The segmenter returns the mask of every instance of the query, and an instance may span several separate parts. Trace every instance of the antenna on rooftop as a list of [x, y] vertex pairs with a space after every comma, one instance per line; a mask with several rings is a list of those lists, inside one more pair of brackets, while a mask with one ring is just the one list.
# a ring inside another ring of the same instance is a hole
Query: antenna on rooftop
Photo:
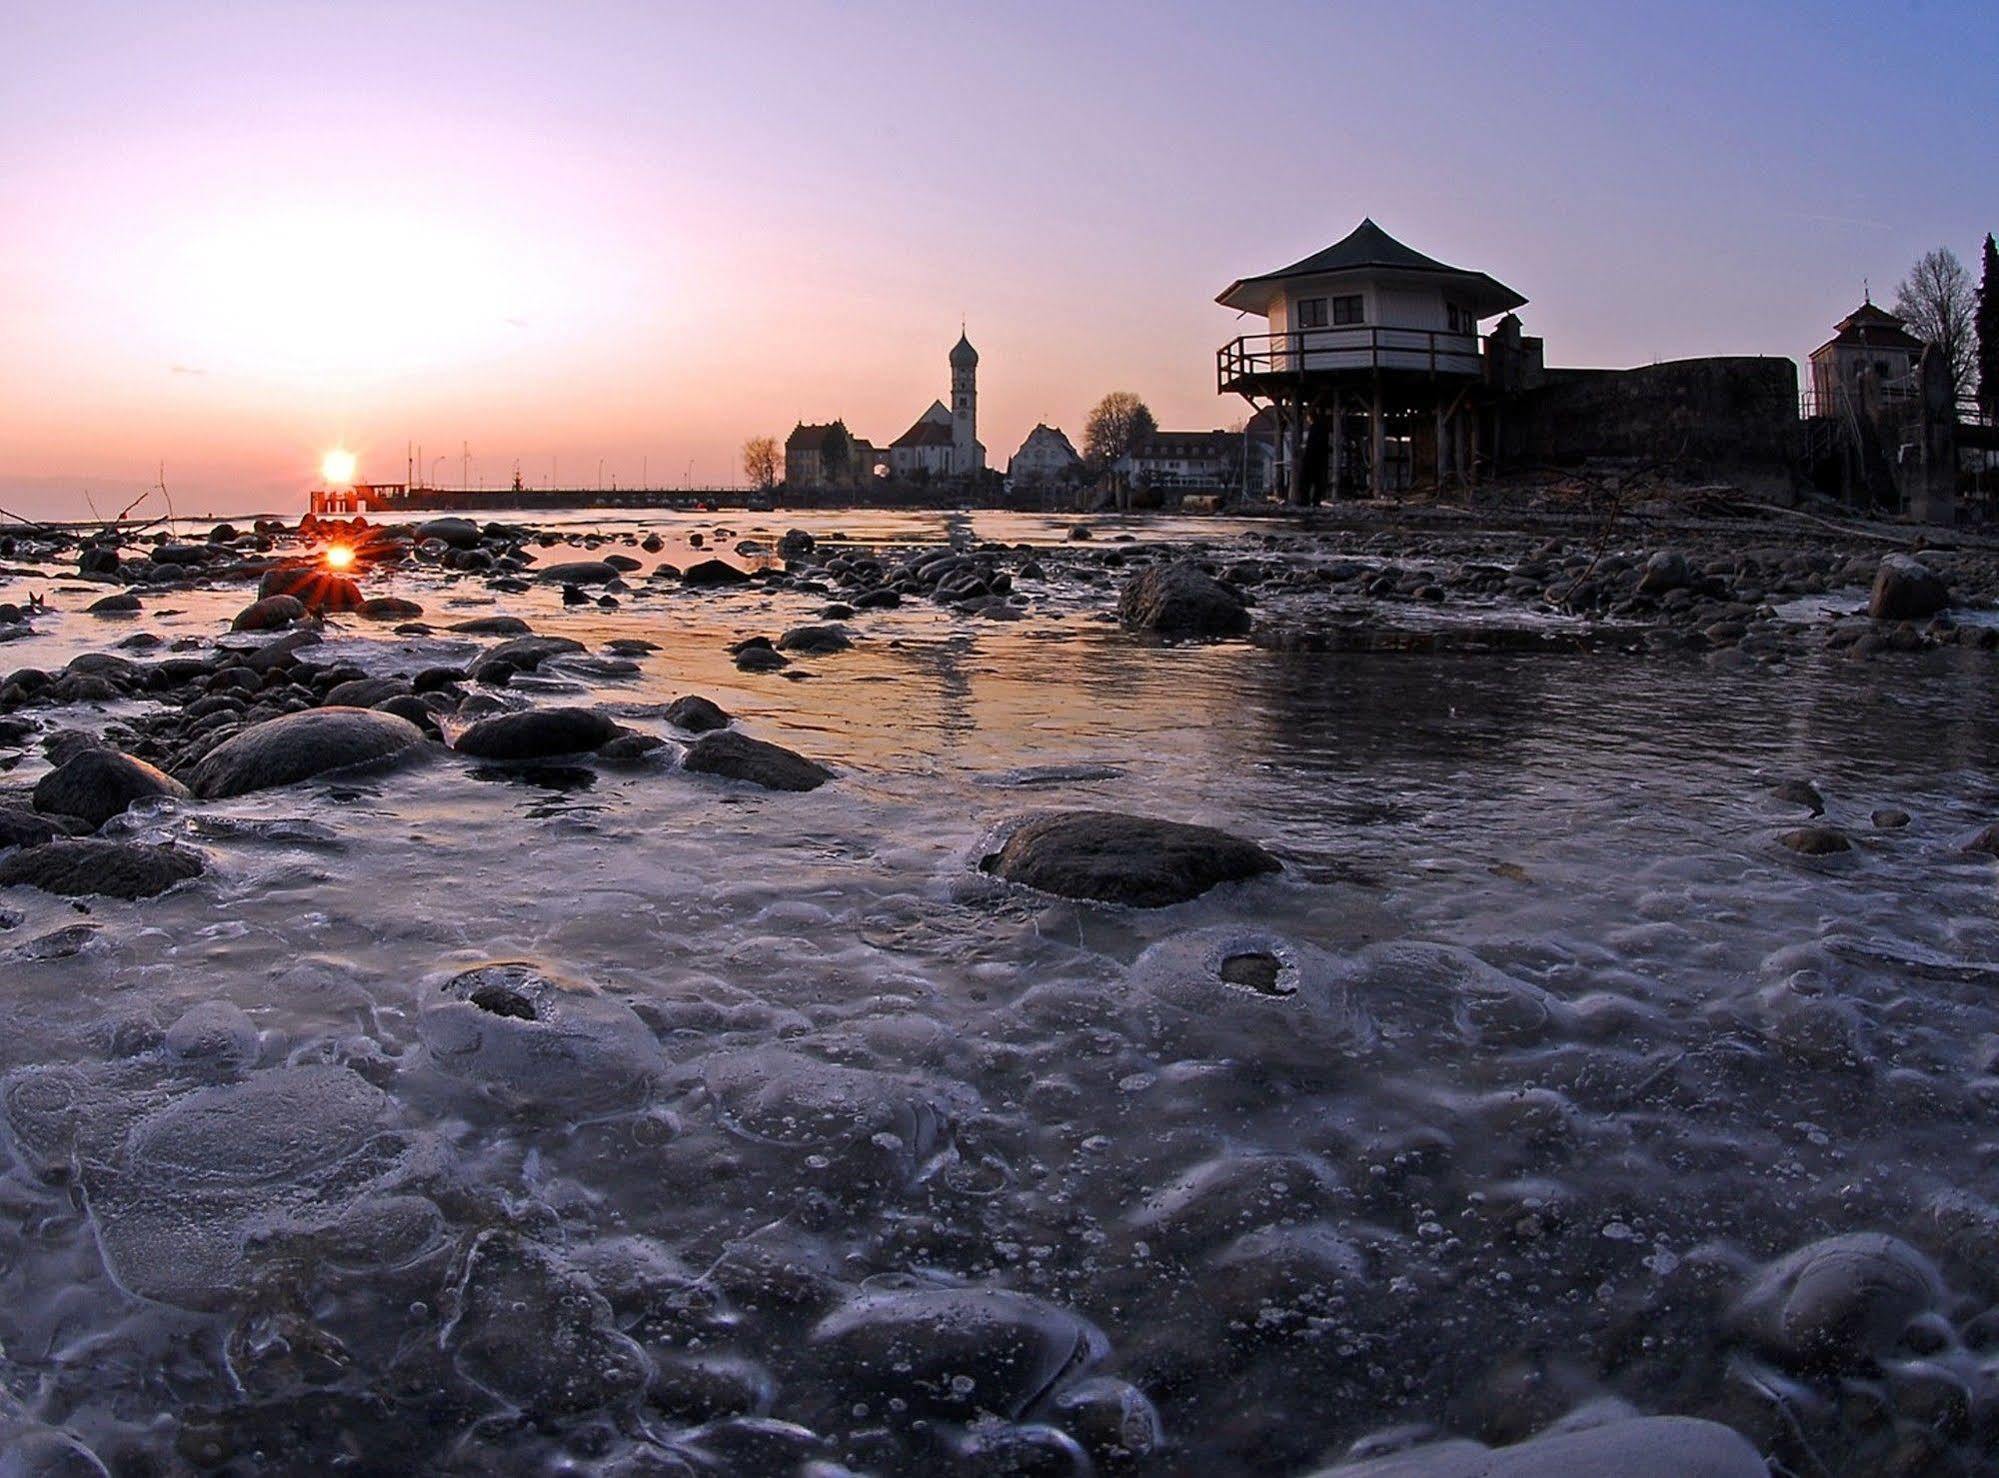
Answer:
[[1871, 288], [1867, 278], [1863, 276], [1863, 299], [1865, 305], [1871, 305]]

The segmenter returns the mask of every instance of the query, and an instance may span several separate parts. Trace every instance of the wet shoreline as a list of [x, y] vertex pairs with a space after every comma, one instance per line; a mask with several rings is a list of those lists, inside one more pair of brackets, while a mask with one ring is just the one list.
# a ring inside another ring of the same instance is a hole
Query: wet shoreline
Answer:
[[[533, 709], [602, 712], [618, 732], [570, 753], [472, 758], [427, 738], [376, 763], [210, 801], [165, 796], [105, 820], [101, 839], [202, 852], [203, 874], [134, 902], [5, 890], [19, 1029], [6, 1044], [5, 1378], [23, 1431], [67, 1432], [108, 1460], [242, 1472], [345, 1444], [378, 1468], [435, 1462], [467, 1471], [788, 1472], [814, 1460], [860, 1471], [1294, 1472], [1442, 1434], [1496, 1444], [1672, 1413], [1725, 1423], [1761, 1452], [1842, 1472], [1975, 1470], [1990, 1441], [1992, 1074], [1990, 856], [1966, 849], [1993, 815], [1989, 555], [1932, 553], [1959, 597], [1946, 621], [1784, 620], [1787, 601], [1865, 602], [1879, 550], [1771, 530], [1766, 547], [1696, 529], [1640, 541], [1282, 529], [1011, 519], [922, 527], [819, 516], [787, 559], [780, 518], [532, 530], [360, 565], [364, 595], [414, 601], [420, 616], [329, 613], [271, 681], [216, 680], [286, 630], [223, 636], [262, 573], [161, 582], [8, 577], [61, 607], [0, 657], [110, 686], [6, 705], [22, 732], [8, 789], [40, 785], [56, 731], [84, 728], [188, 777], [268, 704], [315, 712], [342, 682], [408, 685], [361, 707], [436, 696], [439, 734]], [[1020, 816], [1112, 812], [1217, 828], [1280, 862], [1159, 908], [1055, 896], [980, 868]], [[1248, 603], [1249, 636], [1162, 641], [1115, 619], [1132, 577], [1188, 556]], [[809, 791], [689, 769], [699, 736], [666, 716], [689, 693], [713, 699], [740, 732], [833, 772]], [[499, 616], [580, 646], [477, 675], [515, 635], [449, 629]], [[696, 589], [650, 570], [719, 556], [759, 578]], [[1782, 839], [1812, 825], [1838, 831], [1847, 850], [1811, 856]], [[1657, 552], [1688, 564], [1632, 608]], [[640, 569], [538, 579], [616, 553]], [[140, 596], [136, 615], [83, 614], [114, 590]], [[279, 536], [231, 567], [298, 552]], [[151, 1385], [172, 1350], [175, 1397]]]

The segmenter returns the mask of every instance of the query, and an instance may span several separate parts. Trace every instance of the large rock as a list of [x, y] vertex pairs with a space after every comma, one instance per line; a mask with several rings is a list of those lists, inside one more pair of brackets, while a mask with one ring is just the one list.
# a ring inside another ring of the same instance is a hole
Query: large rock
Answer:
[[501, 760], [526, 760], [595, 750], [623, 732], [620, 725], [598, 710], [567, 705], [498, 714], [475, 722], [459, 734], [453, 746], [458, 752], [478, 758]]
[[574, 561], [550, 565], [537, 572], [537, 578], [545, 582], [580, 585], [608, 583], [620, 577], [620, 571], [614, 566], [604, 561]]
[[22, 807], [0, 804], [0, 848], [32, 846], [51, 840], [62, 833], [63, 829], [47, 817]]
[[1125, 625], [1167, 636], [1225, 636], [1245, 633], [1252, 623], [1242, 596], [1192, 563], [1184, 561], [1145, 569], [1127, 581], [1119, 597], [1119, 618]]
[[1045, 814], [1027, 819], [1010, 833], [999, 851], [983, 859], [981, 869], [1007, 880], [1066, 897], [1145, 907], [1159, 907], [1191, 899], [1224, 882], [1242, 880], [1282, 870], [1280, 862], [1261, 847], [1212, 828], [1110, 812], [1072, 811]]
[[257, 600], [239, 612], [232, 622], [232, 631], [261, 631], [281, 628], [308, 615], [304, 602], [294, 595], [278, 594]]
[[259, 600], [278, 595], [292, 595], [312, 611], [349, 611], [357, 609], [365, 602], [359, 587], [352, 579], [332, 574], [317, 564], [281, 568], [267, 572], [260, 583]]
[[1689, 586], [1692, 582], [1691, 568], [1684, 554], [1671, 550], [1659, 550], [1648, 558], [1640, 574], [1636, 588], [1640, 594], [1661, 595]]
[[741, 569], [722, 560], [712, 558], [689, 566], [682, 574], [682, 584], [690, 586], [717, 586], [741, 584], [749, 581], [750, 575]]
[[694, 733], [705, 733], [728, 728], [732, 720], [728, 712], [712, 701], [700, 695], [687, 695], [675, 700], [664, 713], [667, 721], [683, 731]]
[[1911, 1320], [1942, 1303], [1945, 1284], [1929, 1260], [1908, 1243], [1886, 1234], [1854, 1233], [1814, 1241], [1771, 1264], [1738, 1303], [1731, 1317], [1736, 1331], [1788, 1365], [1855, 1369], [1888, 1352]]
[[479, 526], [469, 519], [454, 517], [441, 517], [425, 521], [418, 525], [415, 532], [419, 540], [436, 539], [454, 548], [471, 548], [482, 542]]
[[1942, 578], [1917, 560], [1904, 555], [1892, 554], [1883, 558], [1877, 570], [1868, 605], [1868, 616], [1886, 620], [1925, 620], [1943, 610], [1950, 604], [1949, 590]]
[[993, 1287], [893, 1289], [863, 1294], [822, 1320], [811, 1332], [811, 1346], [831, 1364], [844, 1395], [884, 1406], [899, 1398], [923, 1414], [968, 1417], [983, 1411], [1016, 1418], [1064, 1382], [1084, 1375], [1108, 1350], [1108, 1341], [1094, 1325], [1066, 1309], [1027, 1294]]
[[845, 650], [852, 646], [852, 641], [839, 625], [807, 625], [789, 629], [782, 634], [775, 645], [777, 650], [812, 655], [825, 655]]
[[39, 812], [78, 817], [95, 829], [128, 808], [133, 802], [159, 797], [187, 799], [191, 794], [185, 785], [147, 762], [116, 751], [95, 748], [83, 750], [41, 778], [33, 793], [33, 804]]
[[205, 867], [200, 853], [175, 845], [156, 845], [95, 839], [60, 839], [17, 851], [0, 861], [0, 887], [25, 885], [65, 897], [101, 895], [130, 900], [153, 896], [202, 873]]
[[345, 707], [324, 707], [290, 714], [256, 724], [221, 744], [197, 764], [189, 780], [194, 793], [205, 798], [222, 798], [293, 783], [331, 772], [385, 761], [422, 742], [422, 731], [406, 720], [389, 713]]
[[1324, 1469], [1313, 1478], [1768, 1478], [1768, 1468], [1754, 1446], [1729, 1427], [1697, 1418], [1669, 1417], [1628, 1418], [1589, 1428], [1547, 1434], [1507, 1448], [1490, 1449], [1468, 1441], [1446, 1441], [1367, 1461]]
[[832, 778], [832, 773], [822, 766], [784, 747], [750, 738], [730, 729], [707, 734], [688, 748], [683, 767], [689, 771], [745, 781], [773, 790], [810, 791]]

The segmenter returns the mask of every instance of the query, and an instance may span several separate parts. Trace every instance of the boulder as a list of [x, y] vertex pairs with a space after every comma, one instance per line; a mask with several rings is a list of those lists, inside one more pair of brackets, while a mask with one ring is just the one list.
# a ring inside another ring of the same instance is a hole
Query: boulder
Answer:
[[239, 612], [232, 622], [232, 631], [260, 631], [281, 628], [308, 615], [305, 603], [294, 595], [280, 594], [257, 600]]
[[123, 616], [137, 614], [142, 608], [139, 596], [128, 592], [103, 597], [91, 603], [86, 609], [88, 613], [100, 616]]
[[21, 849], [0, 860], [0, 887], [25, 885], [67, 898], [100, 895], [130, 900], [153, 896], [202, 873], [204, 864], [201, 853], [175, 845], [156, 845], [88, 838], [60, 839]]
[[1835, 828], [1823, 826], [1807, 826], [1785, 832], [1778, 837], [1780, 843], [1791, 850], [1807, 856], [1828, 856], [1851, 850], [1851, 843], [1845, 835]]
[[377, 597], [364, 600], [358, 609], [358, 614], [367, 620], [411, 620], [421, 617], [425, 611], [422, 605], [414, 601], [396, 597]]
[[1686, 588], [1692, 584], [1692, 574], [1686, 557], [1678, 551], [1662, 550], [1650, 555], [1641, 572], [1635, 588], [1640, 594], [1663, 595], [1674, 590]]
[[522, 636], [498, 645], [485, 654], [481, 661], [497, 661], [505, 663], [518, 670], [533, 670], [552, 657], [573, 653], [580, 653], [586, 650], [582, 643], [568, 638], [537, 636]]
[[326, 773], [387, 761], [423, 741], [422, 731], [406, 720], [389, 713], [337, 706], [306, 710], [258, 723], [225, 741], [199, 762], [189, 779], [192, 790], [203, 798], [222, 798], [294, 783]]
[[418, 525], [415, 532], [419, 540], [436, 539], [454, 548], [472, 548], [481, 542], [480, 529], [472, 520], [455, 517], [441, 517], [428, 520]]
[[1014, 828], [998, 851], [983, 858], [981, 869], [1006, 880], [1064, 897], [1156, 908], [1194, 898], [1223, 882], [1243, 880], [1282, 870], [1278, 860], [1259, 846], [1215, 829], [1111, 812], [1068, 810], [1031, 817]]
[[413, 690], [408, 679], [389, 677], [359, 677], [335, 684], [326, 694], [323, 706], [336, 707], [373, 708], [393, 698], [408, 694]]
[[1938, 1306], [1944, 1298], [1944, 1282], [1926, 1257], [1906, 1242], [1886, 1234], [1852, 1233], [1816, 1240], [1768, 1266], [1732, 1311], [1731, 1321], [1737, 1332], [1780, 1360], [1794, 1366], [1855, 1369], [1888, 1352], [1912, 1319]]
[[796, 558], [813, 552], [816, 547], [816, 539], [809, 532], [802, 529], [794, 528], [785, 532], [777, 542], [776, 548], [779, 555], [788, 558]]
[[782, 634], [775, 645], [777, 650], [808, 655], [826, 655], [851, 648], [853, 642], [838, 625], [807, 625], [789, 629]]
[[832, 771], [788, 749], [747, 737], [729, 729], [706, 734], [687, 749], [683, 767], [690, 771], [753, 783], [768, 789], [802, 792], [810, 791], [832, 778]]
[[359, 587], [352, 579], [333, 574], [316, 564], [281, 568], [267, 572], [259, 585], [259, 600], [278, 595], [293, 595], [311, 611], [355, 611], [365, 602]]
[[143, 760], [113, 750], [92, 748], [84, 750], [41, 778], [32, 795], [36, 811], [77, 817], [95, 829], [136, 802], [162, 796], [178, 799], [190, 799], [190, 792], [182, 783]]
[[1145, 569], [1126, 582], [1119, 597], [1118, 618], [1127, 626], [1167, 636], [1229, 636], [1247, 632], [1252, 622], [1242, 596], [1187, 560]]
[[62, 829], [45, 816], [18, 806], [0, 804], [0, 848], [33, 846], [51, 840], [62, 833]]
[[1876, 573], [1869, 600], [1868, 616], [1882, 620], [1925, 620], [1943, 610], [1950, 604], [1949, 591], [1943, 579], [1922, 563], [1905, 555], [1891, 554], [1882, 559]]
[[1067, 1379], [1084, 1375], [1108, 1351], [1108, 1341], [1096, 1327], [1069, 1310], [1028, 1294], [997, 1288], [964, 1287], [887, 1290], [862, 1294], [823, 1319], [810, 1333], [811, 1348], [828, 1362], [850, 1394], [884, 1406], [898, 1398], [925, 1415], [969, 1418], [983, 1411], [1016, 1418]]
[[572, 585], [603, 584], [618, 579], [621, 574], [616, 567], [604, 561], [571, 561], [548, 566], [538, 571], [536, 578], [544, 582]]
[[682, 583], [689, 586], [705, 587], [746, 584], [751, 578], [747, 572], [723, 560], [711, 558], [691, 565], [682, 574]]
[[1768, 1478], [1769, 1469], [1755, 1447], [1733, 1429], [1715, 1422], [1689, 1417], [1630, 1417], [1593, 1427], [1549, 1433], [1499, 1450], [1463, 1440], [1436, 1442], [1367, 1461], [1321, 1469], [1313, 1478], [1606, 1478]]
[[595, 750], [623, 732], [620, 726], [599, 710], [575, 706], [532, 709], [494, 715], [473, 723], [459, 734], [452, 747], [459, 752], [476, 758], [500, 760], [526, 760]]
[[727, 728], [732, 720], [730, 715], [718, 705], [700, 695], [687, 695], [675, 700], [664, 713], [667, 721], [683, 731], [695, 733], [705, 733]]

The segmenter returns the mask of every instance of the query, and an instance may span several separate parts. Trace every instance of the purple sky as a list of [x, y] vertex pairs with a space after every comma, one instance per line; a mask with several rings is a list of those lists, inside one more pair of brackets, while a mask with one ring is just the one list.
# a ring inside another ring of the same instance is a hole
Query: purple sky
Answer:
[[400, 479], [406, 441], [421, 441], [451, 481], [469, 441], [474, 482], [563, 481], [727, 482], [743, 438], [837, 415], [878, 443], [897, 436], [946, 386], [945, 355], [964, 316], [981, 354], [981, 437], [1000, 466], [1037, 419], [1071, 430], [1105, 389], [1138, 390], [1172, 426], [1225, 426], [1244, 412], [1213, 394], [1213, 349], [1243, 327], [1211, 298], [1232, 279], [1304, 256], [1370, 215], [1418, 250], [1496, 275], [1532, 300], [1522, 315], [1557, 363], [1626, 364], [1705, 353], [1807, 354], [1871, 281], [1882, 298], [1921, 250], [1947, 243], [1971, 264], [1985, 231], [1999, 226], [1999, 6], [1985, 3], [1629, 4], [698, 4], [13, 4], [0, 80], [0, 500], [19, 511], [72, 512], [137, 491], [161, 459], [183, 509], [296, 508], [326, 446], [353, 446], [367, 478]]

